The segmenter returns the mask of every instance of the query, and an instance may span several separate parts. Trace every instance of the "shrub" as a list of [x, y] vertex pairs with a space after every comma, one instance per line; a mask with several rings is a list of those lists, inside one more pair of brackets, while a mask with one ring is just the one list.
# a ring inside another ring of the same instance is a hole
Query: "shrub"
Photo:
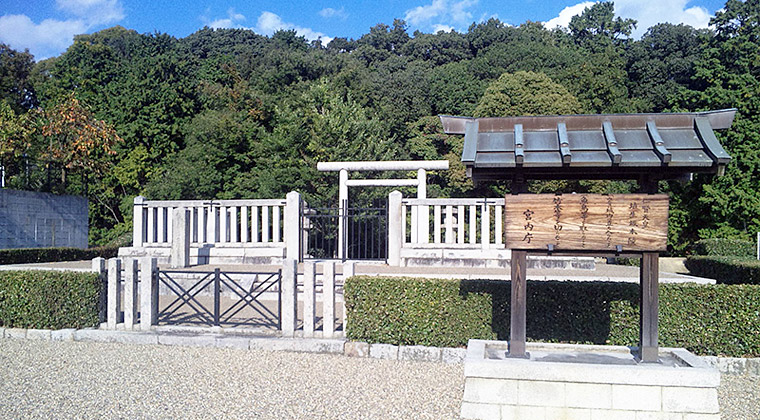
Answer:
[[118, 253], [118, 247], [98, 247], [89, 249], [69, 248], [30, 248], [8, 249], [0, 249], [0, 265], [5, 264], [13, 264], [36, 263], [62, 261], [88, 260], [97, 257], [109, 258], [116, 257]]
[[97, 326], [99, 321], [99, 306], [102, 284], [98, 275], [94, 273], [86, 273], [43, 271], [0, 271], [0, 326], [8, 328], [48, 328], [52, 329], [69, 328], [80, 328]]
[[[351, 277], [345, 284], [348, 337], [357, 340], [407, 345], [464, 346], [470, 338], [505, 340], [509, 338], [510, 298], [510, 281], [472, 281], [366, 277]], [[628, 345], [638, 345], [639, 289], [637, 284], [602, 282], [529, 282], [527, 290], [527, 338], [536, 341]], [[660, 298], [660, 345], [686, 348], [698, 354], [738, 356], [760, 356], [760, 286], [696, 285], [662, 284]]]
[[756, 258], [756, 248], [755, 243], [748, 241], [718, 238], [699, 240], [694, 244], [693, 249], [694, 255], [705, 256], [730, 256], [744, 258]]
[[692, 275], [714, 279], [720, 284], [751, 284], [760, 285], [760, 261], [753, 259], [748, 259], [725, 256], [701, 256], [699, 257], [689, 257], [685, 262], [686, 267]]

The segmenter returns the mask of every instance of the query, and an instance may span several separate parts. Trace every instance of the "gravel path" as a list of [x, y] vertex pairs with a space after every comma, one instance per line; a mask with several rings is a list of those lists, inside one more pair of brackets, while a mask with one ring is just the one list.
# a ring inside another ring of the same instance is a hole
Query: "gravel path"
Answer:
[[130, 419], [210, 418], [299, 419], [456, 419], [463, 390], [463, 366], [438, 363], [407, 362], [352, 358], [329, 355], [165, 346], [144, 346], [104, 343], [58, 342], [5, 339], [0, 342], [0, 417], [14, 419], [43, 418]]
[[[330, 355], [169, 346], [143, 346], [105, 343], [57, 342], [5, 339], [0, 341], [0, 414], [3, 419], [54, 418], [103, 419], [243, 418], [268, 419], [457, 419], [463, 390], [463, 366], [438, 363], [407, 362], [352, 358]], [[722, 420], [755, 420], [760, 418], [760, 377], [723, 375], [719, 396]]]
[[760, 418], [760, 376], [748, 376], [726, 375], [721, 375], [721, 386], [719, 390], [719, 402], [721, 409], [721, 420], [756, 420]]

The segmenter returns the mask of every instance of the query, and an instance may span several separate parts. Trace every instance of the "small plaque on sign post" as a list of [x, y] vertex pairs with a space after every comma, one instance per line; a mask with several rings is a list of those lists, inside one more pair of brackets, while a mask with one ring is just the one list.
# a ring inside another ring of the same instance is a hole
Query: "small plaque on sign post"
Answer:
[[507, 195], [505, 199], [505, 240], [507, 248], [516, 249], [594, 251], [665, 251], [667, 246], [667, 225], [669, 204], [668, 195], [630, 194], [611, 195], [591, 194], [523, 194], [519, 195]]

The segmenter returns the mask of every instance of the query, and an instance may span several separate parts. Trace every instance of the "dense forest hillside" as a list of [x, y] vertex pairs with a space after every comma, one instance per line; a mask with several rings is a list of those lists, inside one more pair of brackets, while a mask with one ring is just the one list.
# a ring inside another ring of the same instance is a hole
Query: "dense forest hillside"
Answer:
[[[31, 55], [0, 44], [0, 158], [6, 172], [7, 187], [87, 195], [91, 204], [91, 243], [101, 244], [117, 240], [131, 230], [131, 202], [138, 194], [154, 199], [275, 198], [298, 189], [311, 204], [324, 204], [337, 199], [336, 175], [316, 172], [316, 161], [330, 160], [450, 159], [453, 170], [431, 174], [430, 196], [476, 196], [504, 194], [510, 185], [476, 186], [467, 179], [459, 162], [462, 138], [444, 135], [435, 115], [514, 115], [547, 112], [565, 113], [666, 112], [739, 108], [733, 128], [718, 135], [733, 159], [724, 177], [695, 177], [690, 181], [661, 183], [660, 190], [671, 193], [670, 242], [676, 255], [685, 251], [688, 244], [705, 236], [752, 238], [760, 228], [760, 0], [730, 1], [711, 21], [711, 30], [697, 30], [685, 25], [657, 24], [636, 41], [629, 37], [635, 21], [614, 18], [612, 2], [599, 3], [572, 19], [568, 29], [547, 30], [539, 23], [527, 22], [515, 28], [494, 19], [471, 25], [467, 32], [409, 33], [404, 21], [376, 25], [357, 40], [337, 38], [325, 46], [318, 41], [309, 43], [293, 31], [281, 31], [268, 38], [247, 30], [204, 28], [180, 40], [165, 34], [141, 34], [118, 26], [76, 38], [72, 46], [60, 56], [37, 62]], [[533, 190], [552, 191], [580, 188], [592, 191], [626, 191], [632, 187], [626, 183], [536, 183]], [[353, 199], [370, 200], [388, 192], [360, 191]], [[504, 103], [505, 92], [517, 100]]]

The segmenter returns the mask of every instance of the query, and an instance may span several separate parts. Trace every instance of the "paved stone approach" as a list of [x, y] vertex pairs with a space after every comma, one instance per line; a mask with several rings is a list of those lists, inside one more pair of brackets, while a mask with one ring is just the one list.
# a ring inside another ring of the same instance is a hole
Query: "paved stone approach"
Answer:
[[[487, 356], [495, 351], [507, 351], [506, 342], [470, 340], [465, 361], [465, 390], [460, 415], [467, 419], [507, 420], [518, 419], [550, 420], [557, 419], [608, 419], [720, 420], [717, 389], [721, 380], [718, 370], [709, 366], [701, 359], [682, 349], [665, 349], [683, 366], [637, 365], [613, 363], [586, 363], [571, 362], [512, 359], [494, 359]], [[549, 345], [557, 350], [563, 347], [577, 351], [579, 346], [565, 345]], [[528, 345], [528, 351], [534, 350], [537, 354], [542, 351], [541, 344]], [[582, 346], [584, 352], [590, 353], [595, 346]], [[598, 360], [606, 356], [599, 354], [591, 358]], [[601, 347], [609, 352], [611, 346]], [[627, 348], [619, 348], [623, 353]]]

